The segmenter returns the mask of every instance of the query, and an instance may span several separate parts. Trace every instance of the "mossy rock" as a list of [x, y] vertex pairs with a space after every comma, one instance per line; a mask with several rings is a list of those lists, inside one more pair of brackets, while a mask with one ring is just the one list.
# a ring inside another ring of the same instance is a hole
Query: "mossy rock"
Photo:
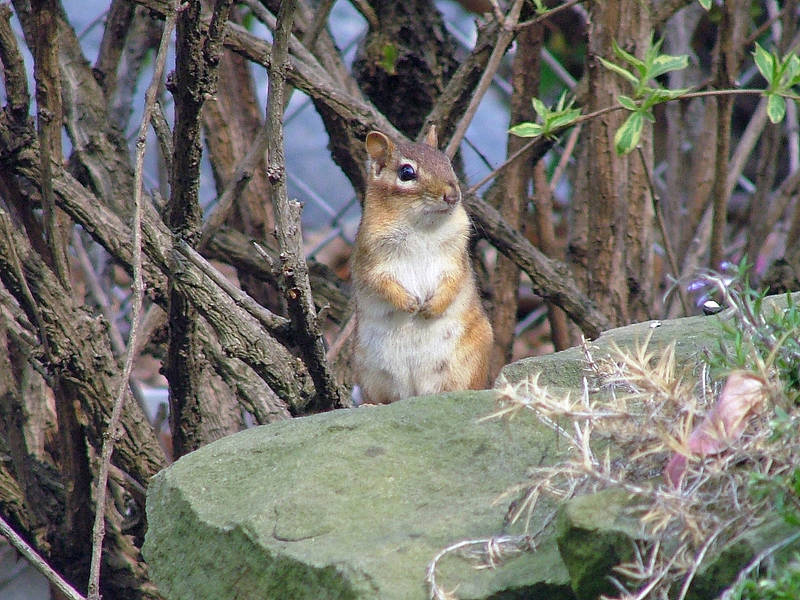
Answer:
[[[593, 494], [576, 497], [563, 504], [559, 512], [556, 535], [559, 551], [569, 573], [573, 591], [578, 600], [595, 600], [602, 594], [613, 596], [618, 593], [611, 582], [614, 566], [632, 559], [634, 544], [646, 539], [646, 535], [635, 513], [641, 507], [639, 499], [623, 490], [612, 488]], [[789, 525], [776, 515], [772, 515], [761, 524], [747, 531], [735, 539], [709, 552], [692, 580], [686, 596], [686, 600], [706, 600], [715, 598], [735, 581], [740, 571], [756, 556], [767, 548], [797, 533], [797, 528]], [[785, 564], [795, 552], [800, 551], [800, 538], [771, 556], [777, 564]], [[674, 597], [680, 593], [676, 588]]]
[[[152, 479], [147, 495], [148, 530], [144, 551], [152, 576], [167, 599], [305, 599], [346, 598], [427, 599], [426, 566], [440, 550], [460, 540], [486, 538], [502, 533], [508, 502], [493, 503], [501, 493], [525, 478], [527, 466], [558, 460], [555, 434], [529, 418], [511, 428], [499, 421], [477, 422], [494, 409], [494, 393], [486, 390], [412, 399], [386, 406], [344, 410], [258, 427], [220, 440], [184, 457]], [[553, 540], [497, 569], [479, 571], [455, 556], [444, 559], [437, 578], [445, 589], [457, 587], [459, 598], [571, 598], [568, 576]]]
[[[798, 528], [790, 525], [776, 516], [761, 525], [745, 532], [737, 539], [727, 544], [705, 561], [694, 578], [686, 596], [686, 600], [704, 600], [708, 598], [715, 598], [735, 581], [740, 571], [748, 565], [755, 557], [768, 548], [798, 532]], [[785, 565], [795, 553], [800, 552], [800, 539], [796, 539], [793, 543], [789, 544], [770, 555], [774, 565]]]
[[[147, 501], [148, 529], [144, 550], [152, 577], [167, 600], [254, 599], [427, 599], [425, 576], [428, 563], [444, 548], [461, 541], [518, 532], [503, 524], [510, 498], [496, 502], [501, 493], [527, 479], [529, 467], [559, 463], [567, 449], [552, 431], [525, 414], [510, 424], [498, 421], [478, 422], [493, 410], [496, 391], [483, 391], [414, 398], [386, 406], [337, 411], [259, 427], [222, 439], [182, 458], [151, 481]], [[593, 598], [606, 590], [611, 567], [630, 556], [632, 541], [642, 534], [627, 511], [627, 495], [612, 491], [571, 500], [562, 508], [557, 524], [558, 534], [537, 539], [537, 549], [495, 569], [478, 571], [454, 554], [443, 559], [437, 581], [463, 600], [489, 598], [496, 600]], [[595, 358], [612, 353], [613, 346], [633, 350], [651, 336], [648, 347], [656, 353], [674, 341], [677, 361], [688, 369], [698, 364], [702, 351], [719, 346], [721, 316], [689, 318], [633, 325], [606, 332], [589, 346]], [[583, 349], [575, 348], [552, 355], [523, 360], [506, 367], [502, 375], [514, 384], [536, 373], [548, 388], [580, 393], [584, 364]], [[715, 554], [697, 574], [689, 598], [710, 598], [759, 550], [759, 539], [774, 539], [760, 530]], [[532, 527], [546, 517], [542, 509], [532, 516]], [[785, 306], [785, 296], [767, 300]]]
[[608, 578], [614, 566], [631, 559], [633, 550], [633, 542], [645, 536], [639, 520], [632, 516], [629, 509], [634, 503], [624, 490], [610, 489], [595, 494], [577, 497], [561, 506], [558, 516], [556, 538], [560, 553], [570, 575], [571, 585], [578, 600], [594, 600], [602, 594], [613, 596], [615, 589]]

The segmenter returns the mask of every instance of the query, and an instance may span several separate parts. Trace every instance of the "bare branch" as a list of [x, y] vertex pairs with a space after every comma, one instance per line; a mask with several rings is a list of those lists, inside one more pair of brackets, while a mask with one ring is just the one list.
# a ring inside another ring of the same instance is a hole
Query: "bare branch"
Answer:
[[308, 277], [308, 268], [304, 255], [300, 216], [300, 204], [296, 201], [289, 202], [286, 181], [283, 141], [283, 115], [289, 40], [296, 3], [289, 0], [284, 0], [281, 4], [277, 19], [272, 56], [269, 69], [269, 92], [267, 106], [267, 121], [269, 126], [268, 145], [269, 164], [267, 172], [272, 188], [272, 196], [276, 225], [276, 233], [281, 251], [281, 285], [298, 339], [298, 343], [317, 389], [318, 398], [311, 409], [320, 410], [346, 406], [346, 397], [344, 391], [336, 382], [327, 360], [324, 339], [321, 332]]
[[29, 562], [61, 593], [69, 600], [87, 600], [79, 593], [43, 560], [29, 544], [16, 533], [4, 519], [0, 515], [0, 535], [6, 538], [13, 547]]
[[[206, 25], [201, 19], [202, 0], [190, 0], [182, 5], [176, 28], [176, 64], [174, 82], [169, 87], [175, 102], [175, 123], [173, 141], [173, 161], [171, 175], [171, 193], [167, 209], [167, 222], [176, 239], [183, 239], [193, 246], [199, 241], [203, 217], [199, 199], [200, 168], [202, 153], [201, 128], [201, 110], [205, 102], [215, 93], [223, 38], [232, 0], [215, 0], [210, 23]], [[198, 334], [199, 321], [192, 302], [172, 283], [169, 296], [169, 351], [165, 369], [169, 384], [170, 421], [174, 453], [177, 458], [205, 444], [201, 417], [209, 408], [209, 388], [202, 382], [207, 365]]]
[[179, 245], [171, 252], [173, 284], [179, 292], [189, 299], [214, 330], [227, 356], [236, 358], [250, 366], [263, 381], [287, 404], [294, 415], [301, 414], [314, 401], [315, 393], [314, 384], [302, 362], [297, 360], [276, 340], [261, 327], [258, 321], [215, 284], [182, 253]]
[[[244, 273], [277, 288], [278, 284], [278, 276], [272, 267], [279, 262], [278, 252], [270, 248], [266, 248], [259, 244], [255, 246], [257, 254], [253, 253], [254, 242], [237, 230], [224, 227], [213, 236], [202, 254], [207, 258], [227, 262], [236, 268], [240, 273]], [[345, 292], [342, 280], [329, 268], [313, 259], [308, 259], [307, 263], [313, 296], [318, 307], [327, 304], [330, 311], [328, 316], [341, 323], [348, 310], [349, 298]]]
[[58, 26], [58, 5], [52, 0], [33, 0], [32, 5], [34, 16], [36, 37], [34, 49], [34, 74], [36, 85], [37, 124], [40, 152], [40, 167], [43, 173], [41, 191], [42, 195], [45, 229], [49, 252], [49, 260], [62, 285], [67, 288], [70, 284], [69, 269], [66, 251], [67, 241], [62, 221], [57, 212], [52, 184], [52, 168], [60, 169], [62, 164], [61, 134], [62, 114], [61, 82], [58, 60], [60, 38], [57, 34]]
[[[731, 121], [733, 110], [733, 97], [725, 95], [718, 98], [717, 144], [713, 193], [713, 214], [710, 255], [709, 262], [712, 268], [719, 268], [725, 255], [724, 250], [725, 229], [727, 224], [727, 210], [728, 198], [726, 182], [729, 168], [729, 158], [731, 139]], [[715, 88], [728, 89], [734, 87], [736, 74], [740, 60], [741, 44], [745, 33], [744, 26], [745, 22], [746, 4], [743, 0], [724, 4], [723, 17], [720, 26], [715, 58]]]
[[608, 318], [599, 311], [595, 305], [577, 286], [568, 268], [564, 263], [548, 258], [537, 249], [521, 234], [507, 224], [498, 211], [474, 194], [468, 192], [463, 197], [464, 203], [479, 233], [489, 239], [495, 247], [517, 263], [530, 276], [533, 286], [533, 291], [545, 299], [551, 301], [564, 309], [573, 321], [592, 339], [598, 337], [602, 331], [610, 327]]
[[351, 0], [353, 5], [362, 15], [372, 28], [379, 28], [380, 22], [376, 12], [370, 4], [365, 0]]
[[[48, 348], [48, 369], [67, 398], [75, 402], [75, 408], [81, 411], [83, 431], [93, 445], [100, 449], [102, 434], [112, 411], [113, 386], [117, 385], [118, 369], [102, 322], [81, 310], [54, 277], [52, 272], [33, 249], [27, 239], [13, 228], [8, 214], [0, 209], [0, 225], [4, 229], [0, 239], [0, 274], [5, 285], [17, 299], [32, 321], [36, 321], [38, 315], [45, 326], [39, 331], [42, 344]], [[149, 425], [137, 404], [125, 404], [123, 418], [127, 434], [118, 446], [117, 463], [139, 482], [144, 482], [162, 467], [165, 461], [162, 451]], [[36, 312], [27, 303], [22, 287], [28, 287], [37, 304]], [[15, 261], [20, 263], [23, 273], [13, 265]]]
[[514, 28], [517, 23], [524, 0], [516, 0], [503, 21], [503, 27], [487, 65], [483, 72], [479, 83], [471, 98], [470, 103], [463, 117], [460, 121], [444, 152], [450, 159], [454, 156], [478, 107], [490, 85], [508, 46], [514, 38]]
[[1, 4], [0, 9], [0, 60], [3, 66], [4, 87], [11, 116], [17, 121], [24, 122], [27, 118], [30, 105], [30, 98], [28, 90], [24, 61], [17, 45], [16, 36], [10, 26], [11, 10], [7, 4]]
[[235, 205], [237, 200], [246, 188], [264, 157], [269, 140], [269, 128], [266, 122], [259, 130], [248, 152], [238, 163], [233, 174], [222, 193], [219, 197], [213, 211], [209, 214], [202, 227], [198, 248], [201, 252], [207, 245], [210, 239], [226, 221]]
[[168, 47], [177, 18], [177, 8], [167, 17], [156, 58], [153, 76], [145, 96], [145, 104], [137, 138], [133, 198], [132, 246], [133, 296], [130, 332], [119, 387], [103, 441], [100, 457], [100, 468], [96, 479], [95, 496], [95, 517], [92, 535], [92, 550], [88, 588], [88, 599], [100, 600], [100, 567], [105, 529], [105, 514], [107, 483], [111, 459], [115, 443], [121, 434], [119, 427], [126, 398], [129, 393], [129, 382], [134, 360], [144, 295], [144, 286], [142, 274], [142, 251], [141, 228], [142, 183], [147, 134], [151, 116], [154, 110], [159, 87], [165, 66]]
[[179, 242], [179, 251], [227, 294], [239, 305], [259, 321], [264, 328], [280, 339], [288, 339], [291, 333], [289, 320], [273, 313], [259, 304], [244, 292], [235, 286], [221, 273], [211, 265], [196, 251], [184, 242]]
[[303, 43], [312, 51], [321, 32], [324, 28], [326, 24], [335, 0], [322, 0], [317, 8], [311, 25], [303, 37]]
[[417, 142], [422, 142], [430, 125], [435, 125], [438, 131], [446, 134], [454, 128], [456, 120], [462, 115], [463, 107], [472, 94], [475, 87], [480, 81], [483, 73], [501, 34], [499, 27], [495, 21], [491, 21], [478, 27], [477, 39], [469, 56], [464, 60], [450, 79], [432, 109], [426, 117], [426, 126], [421, 129], [417, 137]]
[[94, 70], [107, 99], [111, 99], [115, 92], [117, 81], [117, 70], [125, 44], [125, 40], [134, 17], [136, 6], [127, 0], [113, 0], [106, 16], [106, 25], [104, 29], [97, 60], [95, 61]]
[[[676, 279], [680, 277], [680, 272], [676, 256], [672, 247], [672, 238], [670, 238], [667, 231], [660, 198], [655, 188], [650, 170], [641, 147], [637, 147], [638, 153], [645, 173], [649, 188], [654, 211], [659, 229], [661, 234], [662, 240], [673, 275]], [[689, 305], [684, 288], [679, 285], [678, 292], [682, 308], [686, 316], [690, 314]]]

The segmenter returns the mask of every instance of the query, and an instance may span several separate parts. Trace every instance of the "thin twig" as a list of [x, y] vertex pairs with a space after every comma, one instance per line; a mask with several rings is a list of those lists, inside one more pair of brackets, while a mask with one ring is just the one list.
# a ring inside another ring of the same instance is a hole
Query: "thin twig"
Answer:
[[55, 587], [69, 600], [87, 600], [78, 592], [44, 561], [44, 560], [24, 539], [20, 537], [0, 515], [0, 535], [8, 540], [11, 545]]
[[[422, 143], [429, 127], [434, 124], [439, 132], [447, 132], [452, 131], [466, 103], [480, 81], [481, 76], [487, 64], [501, 31], [498, 24], [493, 20], [483, 25], [479, 25], [477, 29], [477, 38], [469, 55], [460, 65], [436, 100], [435, 105], [425, 117], [426, 126], [419, 131], [416, 141]], [[480, 152], [473, 147], [477, 154], [481, 156]], [[466, 143], [470, 144], [469, 140], [465, 139]]]
[[[539, 146], [539, 150], [533, 152], [534, 157], [541, 152], [541, 156], [551, 147], [554, 142], [550, 139], [544, 136], [537, 136], [510, 156], [501, 164], [490, 173], [474, 184], [466, 191], [466, 195], [478, 193], [476, 192], [489, 181], [497, 176], [521, 156], [535, 146]], [[566, 130], [581, 124], [587, 121], [607, 113], [623, 109], [622, 105], [614, 105], [580, 116], [569, 124], [562, 127], [556, 128], [551, 132], [550, 137], [553, 138], [557, 135]]]
[[523, 0], [516, 0], [503, 22], [504, 29], [499, 35], [494, 49], [491, 55], [478, 85], [462, 118], [459, 122], [444, 152], [450, 159], [454, 156], [486, 92], [489, 88], [508, 46], [514, 38], [514, 28], [519, 18]]
[[348, 340], [354, 332], [356, 323], [355, 316], [351, 315], [347, 320], [341, 329], [338, 336], [331, 345], [326, 356], [327, 360], [332, 363], [337, 357]]
[[152, 117], [152, 126], [161, 149], [161, 158], [163, 159], [166, 171], [171, 173], [173, 152], [172, 141], [172, 133], [162, 105], [160, 101], [156, 101], [156, 108], [153, 112]]
[[[9, 245], [10, 253], [10, 258], [20, 283], [20, 291], [34, 317], [39, 336], [45, 356], [51, 357], [51, 351], [44, 319], [38, 303], [36, 301], [26, 279], [23, 267], [14, 245]], [[0, 228], [2, 228], [2, 235], [10, 240], [13, 227], [10, 217], [4, 210], [0, 209]]]
[[557, 188], [558, 184], [566, 169], [572, 156], [582, 129], [582, 125], [579, 125], [572, 129], [566, 143], [562, 154], [550, 180], [550, 189], [552, 194]]
[[336, 0], [322, 0], [316, 10], [311, 24], [303, 37], [303, 42], [309, 50], [313, 51], [315, 45], [318, 37], [326, 24], [331, 10]]
[[743, 172], [753, 150], [761, 137], [767, 121], [767, 98], [763, 97], [759, 101], [743, 133], [739, 136], [737, 145], [728, 164], [728, 172], [726, 178], [725, 191], [726, 195], [730, 196]]
[[750, 563], [743, 569], [739, 573], [737, 578], [731, 586], [724, 591], [719, 600], [728, 600], [732, 597], [734, 592], [753, 571], [767, 558], [776, 552], [800, 539], [800, 531], [795, 533], [766, 548], [756, 555]]
[[111, 458], [115, 442], [120, 434], [118, 430], [126, 397], [129, 390], [129, 381], [134, 359], [140, 318], [144, 296], [144, 288], [142, 274], [142, 236], [141, 227], [142, 215], [141, 210], [142, 198], [144, 153], [146, 148], [147, 131], [156, 100], [167, 57], [167, 50], [179, 11], [177, 4], [167, 16], [156, 59], [153, 77], [146, 93], [142, 120], [137, 137], [132, 220], [132, 246], [133, 298], [130, 329], [126, 354], [117, 394], [102, 445], [100, 460], [100, 470], [97, 478], [95, 492], [96, 503], [92, 539], [92, 551], [88, 589], [88, 600], [100, 600], [99, 585], [103, 539], [105, 534], [105, 516], [106, 490]]
[[[494, 568], [510, 556], [533, 550], [532, 536], [524, 535], [509, 535], [486, 538], [463, 540], [450, 545], [438, 552], [427, 566], [425, 578], [429, 585], [430, 597], [435, 600], [447, 600], [453, 596], [444, 591], [436, 581], [436, 571], [439, 561], [445, 556], [456, 551], [464, 552], [466, 558], [479, 564], [477, 568]], [[472, 549], [471, 553], [466, 551]]]
[[372, 29], [380, 29], [380, 22], [376, 12], [366, 0], [351, 0], [351, 3], [365, 19]]
[[[97, 303], [108, 324], [111, 347], [117, 357], [124, 355], [125, 344], [111, 308], [111, 303], [98, 278], [77, 228], [73, 232], [72, 247], [85, 276], [87, 287]], [[132, 393], [144, 411], [145, 408], [144, 397], [141, 388], [135, 379], [131, 377], [130, 384]]]
[[269, 124], [265, 122], [258, 132], [249, 149], [235, 167], [233, 174], [219, 198], [214, 209], [203, 224], [200, 240], [198, 244], [198, 250], [202, 251], [219, 228], [224, 224], [237, 201], [251, 180], [256, 169], [264, 157], [269, 141]]
[[300, 349], [316, 388], [316, 400], [311, 410], [321, 410], [345, 406], [345, 392], [337, 383], [326, 358], [325, 345], [308, 278], [308, 267], [304, 256], [300, 213], [301, 207], [297, 201], [289, 201], [286, 181], [283, 126], [284, 98], [289, 57], [288, 53], [296, 1], [283, 0], [278, 12], [269, 71], [269, 88], [267, 106], [267, 119], [269, 134], [267, 175], [272, 187], [271, 199], [274, 207], [276, 234], [280, 248], [281, 269], [280, 286], [284, 295]]
[[571, 8], [575, 5], [585, 1], [583, 0], [569, 0], [561, 5], [559, 5], [527, 21], [524, 21], [515, 25], [515, 29], [520, 30], [525, 28], [531, 25], [539, 23], [544, 21], [567, 9]]
[[677, 600], [684, 600], [691, 584], [706, 554], [717, 537], [738, 519], [737, 517], [730, 520], [719, 527], [710, 535], [696, 556], [691, 568], [688, 573], [681, 587], [680, 593]]
[[[668, 235], [661, 205], [660, 199], [654, 185], [651, 172], [646, 160], [641, 146], [637, 146], [637, 151], [644, 169], [649, 188], [651, 199], [667, 257], [671, 268], [676, 279], [680, 277], [680, 273], [677, 261], [672, 245], [671, 239]], [[684, 286], [677, 286], [680, 302], [685, 315], [689, 315], [689, 304], [685, 293]]]

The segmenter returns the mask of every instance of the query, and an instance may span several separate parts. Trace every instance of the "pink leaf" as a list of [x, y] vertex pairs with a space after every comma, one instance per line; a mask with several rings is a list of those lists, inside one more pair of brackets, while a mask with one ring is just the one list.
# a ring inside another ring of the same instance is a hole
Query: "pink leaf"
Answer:
[[[715, 404], [702, 421], [692, 432], [687, 441], [687, 448], [690, 453], [701, 457], [720, 453], [729, 447], [743, 432], [747, 419], [755, 408], [762, 402], [765, 397], [763, 380], [750, 373], [738, 371], [730, 374]], [[675, 453], [665, 468], [665, 475], [672, 486], [677, 487], [686, 469], [687, 455]]]

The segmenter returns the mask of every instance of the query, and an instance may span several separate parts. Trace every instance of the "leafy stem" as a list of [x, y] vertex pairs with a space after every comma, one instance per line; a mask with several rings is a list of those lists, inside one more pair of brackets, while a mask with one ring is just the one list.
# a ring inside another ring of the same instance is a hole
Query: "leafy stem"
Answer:
[[[652, 35], [641, 59], [623, 49], [614, 40], [612, 44], [613, 52], [620, 64], [598, 57], [603, 66], [621, 77], [631, 85], [632, 91], [630, 95], [621, 94], [617, 97], [618, 105], [612, 108], [628, 110], [630, 114], [615, 133], [614, 143], [617, 154], [624, 155], [636, 148], [640, 141], [645, 121], [655, 122], [653, 106], [680, 99], [739, 94], [757, 94], [768, 98], [767, 115], [774, 124], [782, 121], [786, 112], [786, 99], [800, 101], [800, 97], [794, 88], [800, 84], [800, 58], [792, 51], [781, 57], [776, 52], [769, 52], [756, 42], [753, 57], [758, 70], [767, 83], [766, 89], [734, 89], [693, 91], [689, 88], [669, 89], [662, 86], [656, 79], [669, 72], [683, 69], [688, 66], [688, 56], [663, 54], [659, 51], [664, 40], [654, 41]], [[577, 124], [591, 115], [581, 115], [581, 110], [567, 103], [563, 93], [555, 107], [551, 110], [538, 98], [531, 99], [538, 118], [536, 122], [522, 122], [512, 127], [508, 132], [521, 137], [543, 137], [551, 139], [566, 128]]]

